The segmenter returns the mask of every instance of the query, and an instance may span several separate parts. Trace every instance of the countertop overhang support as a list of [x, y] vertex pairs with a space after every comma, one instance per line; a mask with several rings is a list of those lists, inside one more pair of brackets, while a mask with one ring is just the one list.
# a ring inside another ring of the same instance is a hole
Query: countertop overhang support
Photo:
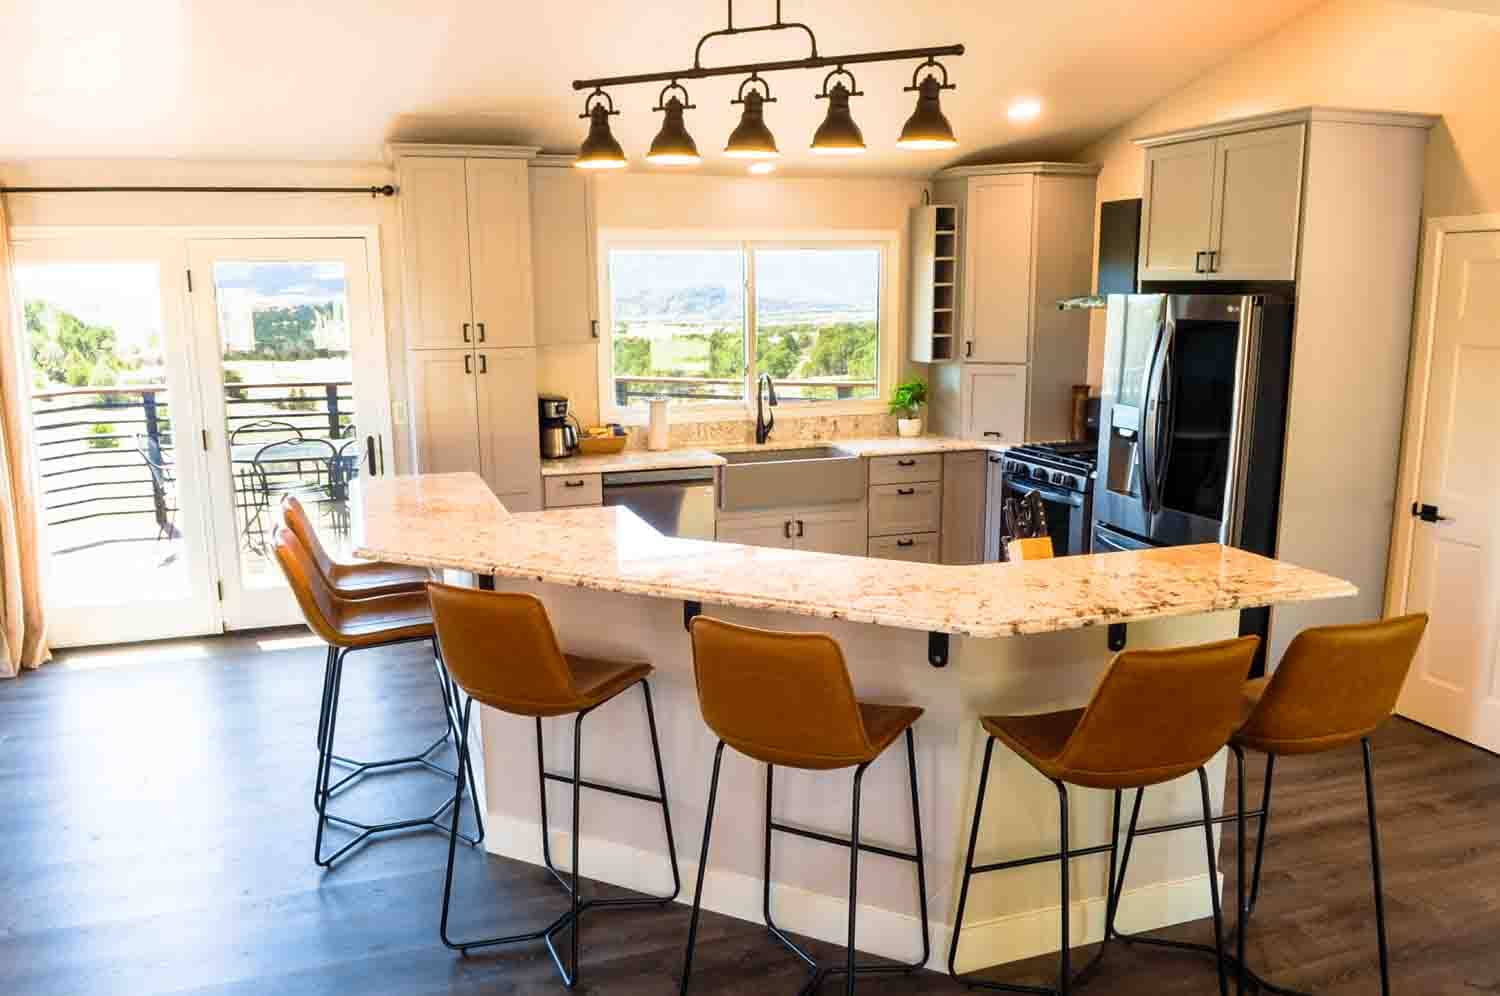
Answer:
[[928, 635], [928, 663], [935, 668], [941, 668], [947, 666], [949, 659], [949, 647], [950, 641], [949, 634], [942, 632], [930, 631]]

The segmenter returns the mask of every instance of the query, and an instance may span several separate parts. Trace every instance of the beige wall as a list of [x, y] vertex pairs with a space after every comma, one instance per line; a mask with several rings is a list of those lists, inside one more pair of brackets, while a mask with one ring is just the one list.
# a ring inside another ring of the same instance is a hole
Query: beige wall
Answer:
[[[897, 231], [904, 250], [909, 209], [920, 203], [925, 182], [907, 179], [805, 178], [774, 178], [628, 173], [599, 177], [595, 191], [595, 226], [600, 230], [702, 232], [705, 237], [772, 237], [812, 231], [847, 230], [851, 232]], [[543, 391], [567, 394], [584, 423], [598, 421], [597, 347], [593, 344], [541, 348], [538, 384]], [[901, 289], [894, 313], [901, 329], [905, 329], [904, 251], [891, 260], [898, 269], [894, 286]], [[900, 355], [906, 355], [903, 335]]]
[[[1159, 103], [1079, 154], [1079, 159], [1103, 164], [1098, 187], [1100, 201], [1141, 196], [1144, 156], [1131, 138], [1241, 116], [1314, 104], [1436, 113], [1444, 118], [1430, 135], [1426, 159], [1424, 217], [1500, 212], [1500, 17], [1423, 5], [1347, 0], [1330, 0]], [[1089, 382], [1097, 387], [1102, 360], [1103, 315], [1095, 314], [1092, 328]]]

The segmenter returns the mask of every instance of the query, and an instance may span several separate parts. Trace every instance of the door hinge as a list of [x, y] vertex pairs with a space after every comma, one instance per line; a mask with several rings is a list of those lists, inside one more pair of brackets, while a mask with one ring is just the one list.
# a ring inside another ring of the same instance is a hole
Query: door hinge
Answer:
[[202, 447], [206, 452], [210, 447], [210, 439], [208, 431], [202, 428], [201, 433]]
[[190, 268], [185, 271], [186, 277], [187, 292], [192, 293], [193, 291], [193, 287], [192, 272]]
[[224, 586], [222, 580], [216, 580], [216, 586], [217, 598], [219, 602], [224, 602]]

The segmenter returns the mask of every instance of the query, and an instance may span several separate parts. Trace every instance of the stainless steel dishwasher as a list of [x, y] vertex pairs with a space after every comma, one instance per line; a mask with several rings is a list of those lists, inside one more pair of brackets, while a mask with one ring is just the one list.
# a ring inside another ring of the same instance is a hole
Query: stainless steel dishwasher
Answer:
[[711, 466], [678, 469], [605, 473], [602, 479], [603, 505], [608, 506], [625, 506], [664, 535], [709, 540], [715, 539], [715, 471]]

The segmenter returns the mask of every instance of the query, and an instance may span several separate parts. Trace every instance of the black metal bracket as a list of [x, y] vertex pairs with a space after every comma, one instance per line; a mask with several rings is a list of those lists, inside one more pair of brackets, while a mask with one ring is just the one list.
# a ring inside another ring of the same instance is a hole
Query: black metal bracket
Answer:
[[946, 667], [949, 661], [950, 643], [949, 634], [938, 632], [928, 632], [928, 663], [935, 668]]
[[1123, 623], [1109, 624], [1107, 631], [1108, 649], [1115, 652], [1121, 651], [1125, 648], [1127, 640], [1127, 626]]
[[693, 619], [702, 614], [702, 602], [689, 600], [683, 602], [683, 625], [685, 630], [691, 630], [691, 624]]

